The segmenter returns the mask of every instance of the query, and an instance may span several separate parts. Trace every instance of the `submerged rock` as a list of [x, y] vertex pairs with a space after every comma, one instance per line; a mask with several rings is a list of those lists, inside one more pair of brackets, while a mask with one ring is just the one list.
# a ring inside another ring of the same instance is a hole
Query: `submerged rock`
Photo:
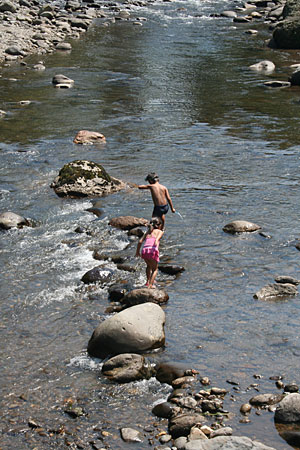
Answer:
[[162, 272], [171, 275], [176, 275], [185, 271], [185, 268], [183, 266], [179, 266], [168, 264], [161, 263], [158, 265], [158, 269]]
[[165, 339], [164, 328], [165, 318], [165, 314], [161, 307], [153, 303], [145, 303], [145, 304], [134, 306], [118, 313], [99, 324], [94, 331], [87, 348], [89, 354], [102, 359], [110, 355], [116, 355], [122, 353], [140, 353], [149, 350], [159, 348], [164, 345]]
[[284, 283], [286, 284], [284, 284], [278, 283], [276, 284], [271, 284], [267, 285], [254, 294], [253, 298], [260, 300], [265, 300], [263, 301], [270, 300], [280, 300], [288, 298], [286, 297], [296, 296], [298, 293], [297, 287], [293, 284]]
[[100, 164], [91, 161], [83, 160], [76, 160], [63, 166], [59, 173], [50, 186], [55, 191], [58, 196], [83, 197], [90, 196], [101, 196], [118, 191], [126, 187], [125, 183], [110, 176]]
[[98, 132], [91, 131], [85, 130], [80, 130], [76, 135], [73, 141], [76, 144], [86, 144], [105, 143], [106, 139], [104, 135]]
[[56, 87], [64, 85], [64, 86], [68, 87], [72, 87], [75, 81], [62, 74], [56, 74], [52, 79], [52, 84]]
[[150, 362], [145, 359], [144, 356], [136, 354], [130, 354], [126, 353], [114, 357], [105, 362], [102, 367], [102, 371], [103, 375], [113, 381], [121, 383], [127, 383], [133, 381], [144, 379], [149, 379], [153, 375], [154, 369], [151, 365]]
[[156, 377], [158, 381], [162, 383], [166, 383], [171, 385], [174, 380], [184, 376], [185, 374], [188, 369], [187, 365], [179, 363], [174, 362], [176, 363], [168, 362], [170, 363], [161, 363], [157, 366], [156, 373]]
[[223, 231], [229, 233], [254, 232], [262, 228], [258, 225], [254, 223], [243, 220], [237, 220], [229, 223], [223, 227]]

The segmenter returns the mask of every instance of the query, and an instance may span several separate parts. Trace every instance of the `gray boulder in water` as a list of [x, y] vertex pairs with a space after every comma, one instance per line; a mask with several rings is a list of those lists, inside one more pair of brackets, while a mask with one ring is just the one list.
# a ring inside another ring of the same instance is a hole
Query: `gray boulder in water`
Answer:
[[7, 230], [13, 228], [21, 228], [24, 226], [30, 226], [30, 225], [29, 221], [25, 218], [15, 213], [11, 212], [4, 212], [0, 214], [0, 228]]
[[285, 299], [292, 296], [296, 296], [298, 293], [297, 287], [293, 284], [286, 283], [282, 284], [278, 283], [276, 284], [270, 284], [265, 286], [255, 293], [253, 297], [256, 299], [265, 301], [268, 300], [280, 300]]
[[248, 221], [242, 220], [236, 220], [227, 224], [223, 227], [223, 231], [226, 232], [231, 233], [252, 232], [253, 232], [258, 230], [262, 228], [258, 225], [254, 223]]
[[286, 396], [278, 405], [275, 412], [274, 421], [278, 423], [300, 423], [300, 393], [291, 393]]
[[148, 350], [159, 348], [164, 345], [165, 339], [164, 327], [165, 319], [165, 314], [161, 307], [153, 303], [145, 303], [143, 304], [134, 306], [114, 315], [98, 325], [89, 341], [87, 350], [90, 355], [102, 359], [110, 355], [117, 355], [123, 353], [141, 353]]

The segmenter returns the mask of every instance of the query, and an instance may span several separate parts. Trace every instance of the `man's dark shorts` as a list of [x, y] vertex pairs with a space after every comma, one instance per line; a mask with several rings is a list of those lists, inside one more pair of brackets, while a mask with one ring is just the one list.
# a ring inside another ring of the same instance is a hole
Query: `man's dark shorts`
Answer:
[[152, 217], [163, 217], [161, 216], [167, 214], [167, 213], [169, 209], [169, 205], [167, 204], [165, 205], [156, 205], [153, 210]]

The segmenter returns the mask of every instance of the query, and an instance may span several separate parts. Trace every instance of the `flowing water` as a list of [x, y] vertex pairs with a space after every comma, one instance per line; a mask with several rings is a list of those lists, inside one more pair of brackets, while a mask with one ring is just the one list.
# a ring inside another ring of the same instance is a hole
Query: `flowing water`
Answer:
[[[195, 1], [150, 4], [147, 8], [131, 9], [132, 16], [148, 18], [140, 28], [127, 21], [105, 27], [100, 19], [84, 37], [74, 43], [72, 53], [59, 53], [28, 59], [28, 67], [13, 64], [3, 68], [0, 80], [1, 108], [9, 112], [1, 122], [1, 184], [0, 209], [13, 211], [37, 221], [38, 227], [1, 232], [1, 284], [2, 448], [63, 448], [74, 445], [76, 435], [89, 449], [92, 441], [118, 449], [133, 447], [119, 440], [118, 427], [152, 424], [155, 420], [151, 413], [153, 403], [168, 396], [169, 388], [153, 380], [115, 387], [100, 375], [101, 362], [85, 355], [87, 343], [96, 325], [107, 316], [108, 297], [106, 289], [87, 290], [80, 281], [83, 274], [100, 263], [93, 258], [93, 249], [121, 253], [124, 249], [138, 269], [135, 274], [118, 271], [112, 262], [108, 263], [121, 279], [129, 279], [139, 286], [145, 279], [143, 263], [134, 259], [135, 245], [124, 232], [111, 229], [107, 220], [120, 214], [150, 218], [153, 205], [148, 192], [132, 189], [100, 199], [97, 203], [105, 212], [101, 219], [86, 210], [94, 204], [92, 199], [64, 199], [57, 197], [49, 186], [63, 164], [76, 159], [87, 159], [101, 163], [110, 174], [125, 181], [143, 183], [147, 172], [156, 171], [169, 190], [175, 207], [183, 218], [169, 212], [166, 219], [166, 232], [161, 245], [162, 259], [186, 268], [178, 278], [158, 274], [158, 283], [168, 291], [170, 298], [166, 307], [166, 347], [152, 357], [157, 361], [174, 361], [186, 363], [210, 378], [213, 385], [227, 388], [229, 408], [235, 415], [230, 422], [236, 435], [247, 435], [279, 450], [289, 447], [275, 429], [272, 413], [264, 411], [259, 416], [252, 412], [250, 424], [240, 424], [239, 405], [257, 393], [255, 389], [245, 390], [250, 384], [259, 383], [260, 392], [277, 392], [270, 375], [284, 375], [284, 383], [299, 382], [299, 297], [277, 302], [254, 301], [253, 294], [277, 275], [289, 275], [299, 278], [299, 253], [295, 246], [299, 233], [299, 88], [269, 90], [263, 87], [263, 82], [274, 78], [286, 80], [291, 72], [288, 66], [300, 60], [299, 52], [271, 50], [264, 43], [270, 36], [266, 25], [258, 25], [258, 36], [246, 35], [249, 24], [234, 24], [231, 20], [211, 16], [236, 5], [223, 1]], [[257, 234], [227, 235], [222, 230], [224, 224], [236, 219], [246, 219], [261, 225], [269, 239]], [[77, 146], [71, 141], [80, 129], [98, 130], [107, 137], [105, 146]], [[271, 59], [277, 66], [275, 74], [267, 76], [249, 71], [248, 66], [264, 59]], [[75, 420], [65, 415], [64, 406], [69, 399], [75, 399], [88, 414]], [[59, 72], [75, 80], [74, 88], [67, 90], [53, 89], [51, 79]], [[41, 58], [46, 66], [46, 71], [37, 73], [29, 68]], [[241, 393], [232, 391], [228, 378], [240, 381]], [[28, 431], [28, 419], [34, 420], [41, 429]], [[74, 233], [78, 225], [89, 229], [89, 234]], [[30, 105], [19, 105], [21, 100], [31, 100]], [[138, 449], [150, 448], [146, 440]], [[231, 394], [235, 396], [236, 402], [229, 400]]]

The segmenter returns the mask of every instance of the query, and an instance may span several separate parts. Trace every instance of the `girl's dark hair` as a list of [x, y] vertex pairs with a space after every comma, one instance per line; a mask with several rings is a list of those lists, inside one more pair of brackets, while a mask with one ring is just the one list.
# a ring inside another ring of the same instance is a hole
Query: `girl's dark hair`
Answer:
[[162, 225], [162, 221], [160, 217], [153, 217], [149, 223], [149, 229], [157, 229]]

